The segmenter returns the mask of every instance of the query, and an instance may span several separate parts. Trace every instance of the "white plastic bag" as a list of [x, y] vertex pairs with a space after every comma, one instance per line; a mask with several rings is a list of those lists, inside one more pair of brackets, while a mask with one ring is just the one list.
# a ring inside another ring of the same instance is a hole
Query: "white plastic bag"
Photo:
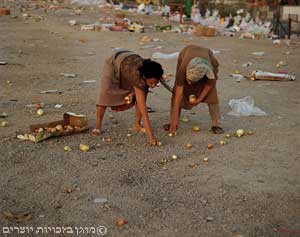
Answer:
[[106, 3], [106, 1], [104, 0], [71, 0], [71, 4], [75, 4], [76, 3], [82, 5], [96, 5], [100, 4], [101, 5]]
[[179, 56], [179, 52], [172, 53], [170, 54], [166, 54], [158, 52], [154, 52], [156, 53], [153, 53], [152, 58], [155, 59], [175, 59]]
[[231, 99], [229, 102], [229, 106], [231, 107], [232, 111], [229, 112], [228, 115], [239, 117], [242, 116], [266, 116], [267, 114], [259, 108], [254, 106], [254, 99], [250, 96], [248, 96], [242, 99]]

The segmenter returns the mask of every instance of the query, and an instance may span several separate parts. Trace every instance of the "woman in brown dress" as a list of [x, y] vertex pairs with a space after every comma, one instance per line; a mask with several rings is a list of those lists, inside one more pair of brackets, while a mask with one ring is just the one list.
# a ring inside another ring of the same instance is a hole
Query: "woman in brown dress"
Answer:
[[[113, 111], [123, 111], [135, 106], [136, 109], [134, 127], [136, 131], [145, 131], [149, 139], [151, 145], [157, 145], [157, 141], [154, 135], [150, 123], [146, 103], [146, 98], [148, 93], [149, 87], [152, 88], [156, 87], [159, 82], [162, 81], [163, 70], [160, 64], [149, 59], [145, 59], [138, 55], [129, 51], [120, 51], [113, 54], [110, 58], [106, 60], [103, 71], [100, 86], [100, 93], [96, 111], [96, 128], [91, 132], [95, 136], [99, 136], [104, 115], [106, 108], [110, 106]], [[143, 123], [143, 127], [141, 124], [141, 119]]]
[[[189, 110], [200, 103], [206, 103], [208, 106], [211, 118], [211, 129], [213, 133], [218, 134], [223, 133], [223, 129], [218, 126], [219, 112], [218, 97], [216, 87], [216, 82], [218, 78], [218, 68], [219, 64], [212, 51], [209, 49], [194, 45], [189, 45], [182, 50], [179, 55], [177, 65], [177, 69], [175, 83], [173, 91], [172, 104], [170, 120], [170, 124], [165, 125], [164, 128], [174, 135], [178, 127], [181, 108]], [[190, 99], [190, 95], [195, 98]]]

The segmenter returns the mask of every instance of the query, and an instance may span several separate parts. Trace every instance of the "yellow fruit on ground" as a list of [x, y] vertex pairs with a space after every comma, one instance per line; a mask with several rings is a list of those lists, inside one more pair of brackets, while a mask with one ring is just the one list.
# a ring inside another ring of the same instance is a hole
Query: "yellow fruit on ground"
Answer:
[[37, 115], [40, 116], [44, 115], [44, 110], [42, 109], [38, 109], [37, 111]]
[[195, 132], [199, 132], [201, 129], [199, 126], [195, 125], [192, 127], [192, 130]]
[[6, 121], [2, 121], [1, 124], [2, 127], [7, 127], [8, 126], [8, 122]]
[[89, 146], [82, 144], [81, 143], [79, 147], [80, 149], [80, 150], [85, 152], [89, 150]]

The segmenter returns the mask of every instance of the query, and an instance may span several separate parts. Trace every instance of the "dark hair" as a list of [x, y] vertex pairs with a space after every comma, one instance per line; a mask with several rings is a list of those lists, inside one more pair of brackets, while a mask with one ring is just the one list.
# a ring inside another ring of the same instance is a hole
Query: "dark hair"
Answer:
[[145, 59], [143, 62], [143, 65], [138, 69], [141, 74], [145, 77], [145, 79], [151, 78], [155, 78], [159, 80], [162, 76], [164, 72], [162, 68], [161, 64], [158, 63], [149, 59]]

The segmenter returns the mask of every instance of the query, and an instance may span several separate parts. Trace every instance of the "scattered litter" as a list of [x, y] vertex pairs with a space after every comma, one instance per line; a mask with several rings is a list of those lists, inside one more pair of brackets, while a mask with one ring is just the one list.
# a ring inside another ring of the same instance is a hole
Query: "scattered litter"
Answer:
[[62, 92], [63, 91], [55, 90], [47, 90], [45, 91], [41, 91], [40, 94], [61, 94]]
[[174, 59], [178, 58], [179, 54], [179, 52], [174, 52], [176, 53], [167, 54], [158, 52], [154, 52], [156, 53], [153, 53], [152, 58], [155, 59]]
[[77, 21], [75, 20], [70, 20], [69, 23], [72, 27], [73, 26], [77, 25]]
[[212, 52], [213, 50], [213, 54], [220, 54], [222, 52], [219, 50], [214, 50], [213, 48]]
[[282, 73], [275, 73], [260, 71], [253, 71], [250, 78], [252, 80], [269, 80], [274, 81], [289, 80], [294, 81], [296, 77], [293, 75]]
[[98, 203], [103, 204], [108, 202], [107, 198], [95, 198], [94, 201], [94, 203]]
[[63, 104], [57, 104], [53, 107], [59, 109], [63, 107]]
[[253, 52], [252, 54], [256, 56], [264, 56], [265, 54], [265, 52], [261, 51], [257, 52]]
[[207, 222], [211, 222], [215, 219], [212, 217], [207, 217], [206, 220]]
[[29, 104], [24, 107], [29, 108], [34, 108], [39, 109], [45, 107], [45, 104], [43, 103], [38, 103], [36, 104]]
[[275, 67], [279, 68], [287, 65], [287, 63], [283, 61], [281, 61], [275, 65], [277, 66]]
[[244, 66], [242, 67], [248, 68], [252, 66], [254, 64], [252, 62], [248, 62], [241, 65]]
[[253, 39], [254, 40], [255, 39], [255, 35], [251, 33], [247, 32], [246, 32], [242, 34], [241, 35], [239, 38], [240, 39]]
[[76, 4], [85, 5], [101, 5], [105, 4], [105, 1], [103, 0], [71, 0], [71, 2], [69, 3], [73, 4], [78, 3]]
[[144, 31], [144, 27], [142, 23], [137, 21], [135, 22], [133, 22], [128, 25], [128, 30], [131, 32], [143, 33]]
[[7, 62], [2, 61], [1, 60], [0, 65], [7, 65]]
[[65, 77], [68, 78], [73, 78], [78, 77], [78, 74], [68, 73], [61, 73], [60, 75]]
[[240, 117], [241, 116], [266, 116], [267, 114], [259, 108], [254, 106], [254, 99], [250, 96], [248, 96], [242, 99], [231, 99], [229, 102], [229, 106], [231, 107], [232, 111], [229, 112], [228, 115]]
[[4, 213], [3, 211], [3, 215], [6, 220], [15, 221], [18, 223], [28, 221], [32, 219], [32, 214], [28, 212], [24, 213], [13, 213], [9, 211], [5, 211]]
[[94, 24], [91, 24], [87, 25], [81, 25], [81, 30], [84, 31], [94, 31], [95, 27], [95, 25]]
[[281, 44], [281, 40], [279, 39], [275, 39], [277, 40], [273, 40], [273, 44], [276, 45], [280, 45]]
[[0, 118], [4, 118], [8, 117], [8, 114], [4, 112], [1, 112], [0, 114]]
[[96, 80], [86, 80], [84, 81], [82, 82], [84, 83], [96, 83]]
[[244, 76], [240, 74], [231, 74], [232, 77], [236, 79], [236, 82], [242, 82], [240, 81], [244, 79]]

